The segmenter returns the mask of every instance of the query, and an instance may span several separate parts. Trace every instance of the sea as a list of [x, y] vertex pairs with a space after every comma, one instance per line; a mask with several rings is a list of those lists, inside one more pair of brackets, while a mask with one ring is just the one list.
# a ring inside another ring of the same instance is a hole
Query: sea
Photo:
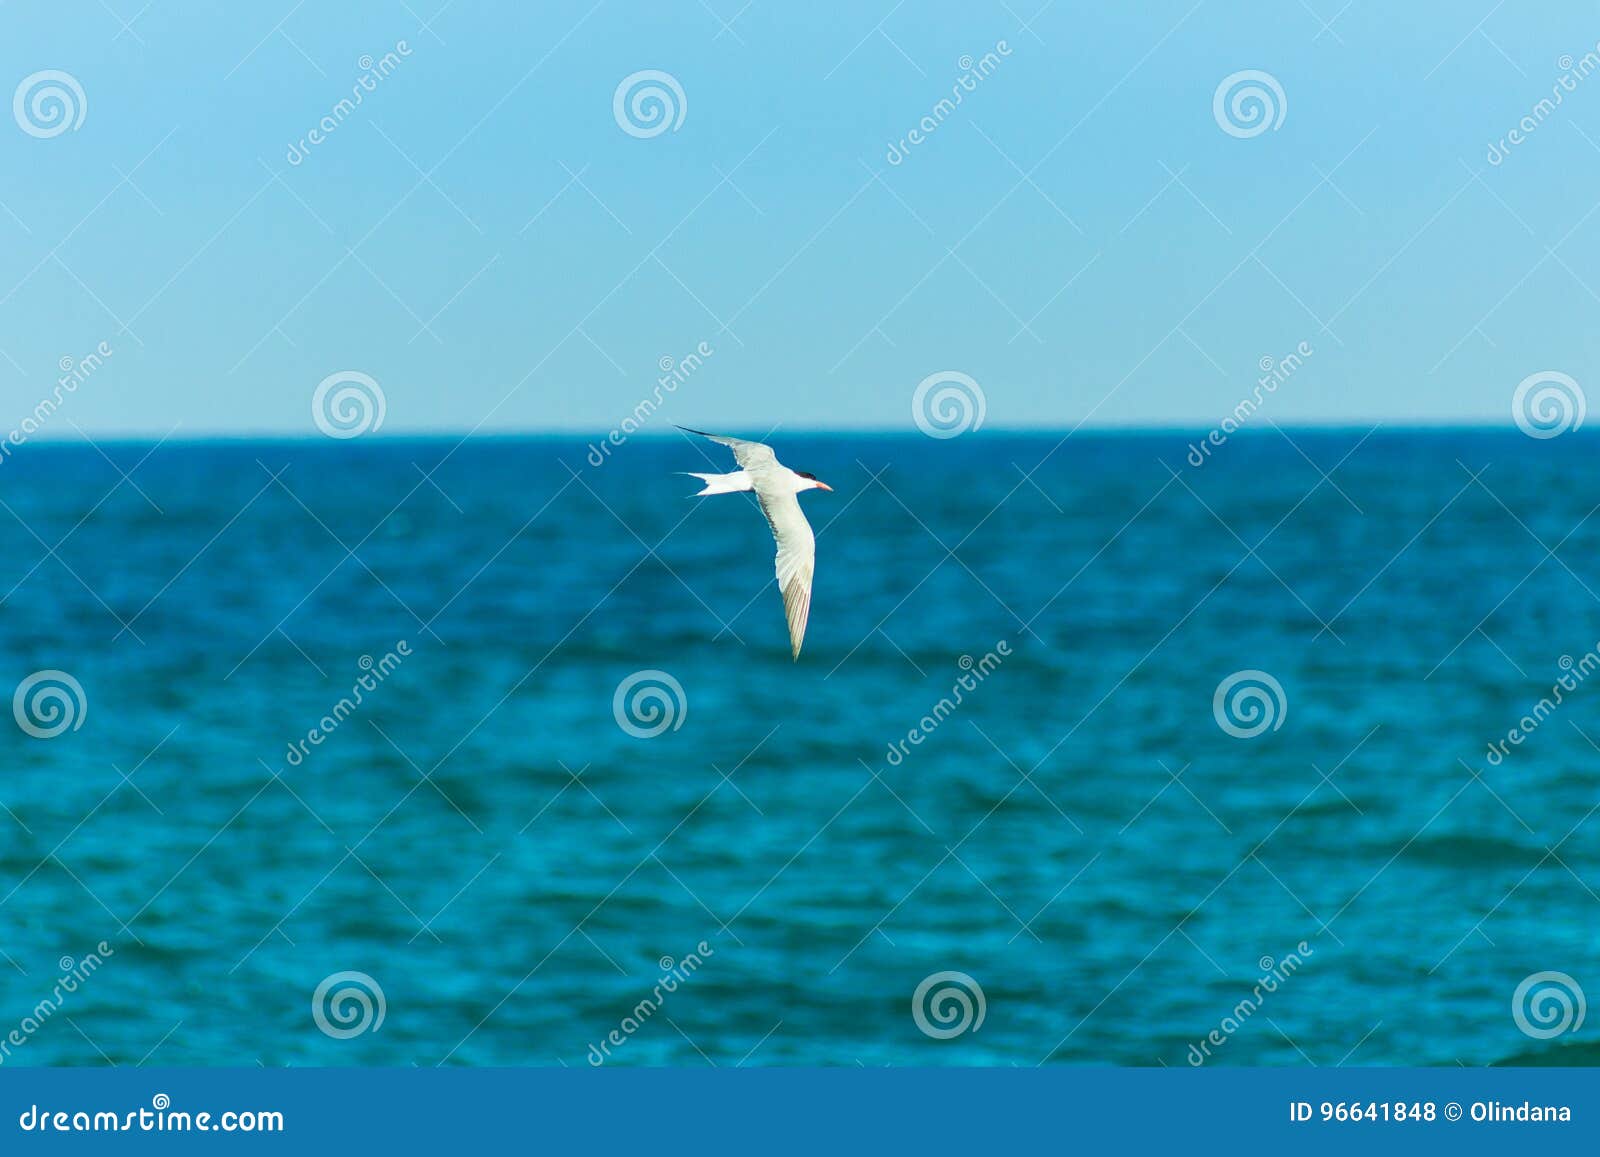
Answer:
[[0, 460], [0, 771], [0, 1065], [407, 1066], [1279, 1066], [1597, 1064], [1600, 920], [1600, 435], [1533, 438], [1512, 429], [1258, 430], [1204, 443], [1205, 431], [770, 435], [781, 460], [833, 486], [801, 497], [817, 535], [815, 590], [803, 654], [791, 660], [767, 527], [748, 493], [699, 499], [684, 472], [732, 469], [722, 448], [688, 436], [163, 441], [26, 444]]

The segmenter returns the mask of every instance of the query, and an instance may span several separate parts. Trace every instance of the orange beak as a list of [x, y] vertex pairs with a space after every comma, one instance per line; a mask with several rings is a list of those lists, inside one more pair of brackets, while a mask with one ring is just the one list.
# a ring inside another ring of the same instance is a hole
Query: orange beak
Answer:
[[819, 481], [813, 480], [815, 483], [815, 488], [831, 492], [834, 491], [832, 487]]

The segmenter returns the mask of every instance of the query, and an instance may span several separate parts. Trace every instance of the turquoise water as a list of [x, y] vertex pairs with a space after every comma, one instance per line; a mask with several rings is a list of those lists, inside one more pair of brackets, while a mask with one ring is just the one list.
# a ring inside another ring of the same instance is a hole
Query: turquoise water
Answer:
[[[1600, 682], [1578, 687], [1495, 762], [1488, 753], [1600, 640], [1600, 438], [1477, 432], [1297, 432], [1236, 436], [1197, 468], [1185, 462], [1193, 436], [774, 437], [781, 457], [836, 487], [803, 499], [820, 536], [811, 628], [800, 662], [790, 662], [766, 529], [746, 496], [687, 500], [702, 446], [677, 438], [635, 439], [592, 467], [584, 439], [190, 444], [25, 447], [0, 465], [0, 684], [7, 693], [41, 670], [76, 679], [49, 739], [0, 728], [0, 1036], [20, 1025], [4, 1064], [660, 1064], [1184, 1064], [1215, 1029], [1207, 1064], [1319, 1065], [1592, 1059], [1593, 1024], [1545, 1041], [1518, 1029], [1512, 994], [1529, 974], [1559, 970], [1598, 991]], [[983, 990], [983, 1022], [947, 1040], [919, 1030], [911, 997], [927, 976], [964, 972]], [[347, 1038], [322, 1032], [312, 1010], [318, 985], [342, 972], [363, 972], [382, 990], [383, 1021]], [[1243, 670], [1269, 674], [1281, 690], [1227, 704], [1213, 710], [1218, 686]], [[666, 695], [613, 709], [619, 685], [643, 670]]]

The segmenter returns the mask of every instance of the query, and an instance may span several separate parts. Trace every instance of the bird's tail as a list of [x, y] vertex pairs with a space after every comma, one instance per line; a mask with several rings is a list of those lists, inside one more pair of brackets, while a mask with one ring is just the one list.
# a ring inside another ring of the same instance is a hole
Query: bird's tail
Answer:
[[738, 492], [752, 490], [753, 486], [746, 471], [740, 470], [731, 473], [719, 474], [680, 472], [688, 476], [695, 477], [705, 483], [705, 487], [693, 496], [698, 496]]

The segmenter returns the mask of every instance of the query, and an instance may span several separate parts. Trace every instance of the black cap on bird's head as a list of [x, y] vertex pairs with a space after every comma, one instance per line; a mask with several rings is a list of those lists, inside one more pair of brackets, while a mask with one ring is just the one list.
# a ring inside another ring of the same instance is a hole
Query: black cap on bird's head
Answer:
[[811, 481], [815, 488], [832, 492], [832, 487], [818, 480], [815, 475], [809, 472], [796, 470], [792, 472], [798, 477]]

